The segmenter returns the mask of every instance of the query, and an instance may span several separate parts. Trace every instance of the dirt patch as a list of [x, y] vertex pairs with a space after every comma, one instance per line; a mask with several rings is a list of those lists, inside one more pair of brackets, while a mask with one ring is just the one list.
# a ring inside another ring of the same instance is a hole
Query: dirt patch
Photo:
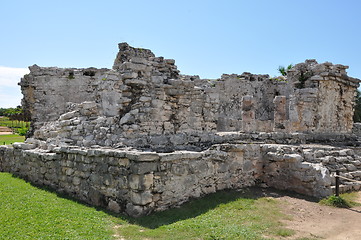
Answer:
[[[292, 220], [285, 221], [287, 228], [295, 230], [296, 234], [290, 237], [284, 239], [319, 239], [342, 240], [357, 240], [361, 239], [361, 207], [356, 207], [349, 209], [336, 208], [325, 206], [309, 200], [287, 196], [281, 196], [276, 198], [287, 203], [283, 209], [284, 213], [292, 217]], [[358, 200], [361, 204], [361, 192], [358, 192]]]

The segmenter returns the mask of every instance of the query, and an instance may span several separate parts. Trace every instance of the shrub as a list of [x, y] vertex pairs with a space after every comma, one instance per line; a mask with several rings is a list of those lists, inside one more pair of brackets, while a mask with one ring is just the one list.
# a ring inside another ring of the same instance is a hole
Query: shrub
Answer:
[[27, 134], [28, 130], [28, 128], [26, 127], [21, 127], [23, 128], [19, 128], [15, 130], [20, 136], [25, 136]]

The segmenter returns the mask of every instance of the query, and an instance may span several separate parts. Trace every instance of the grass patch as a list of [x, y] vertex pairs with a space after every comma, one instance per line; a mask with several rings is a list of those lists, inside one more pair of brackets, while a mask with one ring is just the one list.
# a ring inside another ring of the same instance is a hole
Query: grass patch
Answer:
[[254, 198], [251, 193], [245, 194], [235, 191], [222, 191], [185, 204], [181, 208], [155, 213], [152, 215], [137, 219], [129, 219], [129, 223], [122, 226], [120, 230], [122, 235], [127, 239], [132, 239], [136, 240], [145, 239], [203, 239], [207, 240], [222, 239], [267, 239], [262, 236], [288, 236], [293, 234], [293, 231], [282, 228], [281, 219], [287, 218], [280, 211], [280, 202], [270, 198]]
[[361, 206], [361, 203], [357, 202], [358, 194], [357, 192], [350, 192], [352, 193], [347, 193], [341, 194], [337, 197], [338, 196], [333, 195], [327, 198], [321, 200], [320, 203], [325, 205], [343, 208], [348, 208], [352, 207]]
[[24, 142], [25, 140], [25, 136], [21, 136], [13, 134], [9, 134], [11, 135], [0, 135], [0, 145], [7, 145], [11, 144], [15, 142]]
[[361, 206], [361, 203], [357, 202], [358, 197], [358, 193], [356, 192], [349, 192], [351, 193], [347, 193], [341, 194], [341, 197], [351, 206], [349, 207], [354, 207]]
[[346, 200], [341, 196], [337, 196], [333, 195], [329, 197], [321, 200], [320, 203], [321, 204], [325, 205], [330, 206], [341, 208], [350, 208], [351, 206], [350, 202]]
[[286, 237], [294, 234], [293, 231], [282, 227], [281, 220], [288, 218], [281, 213], [282, 202], [271, 198], [257, 197], [252, 189], [243, 192], [235, 191], [224, 191], [209, 195], [201, 199], [194, 200], [177, 208], [139, 218], [132, 218], [121, 215], [113, 215], [59, 196], [54, 193], [37, 188], [22, 180], [14, 177], [7, 173], [0, 173], [0, 236], [5, 236], [1, 239], [111, 239], [115, 236], [129, 240], [152, 239], [202, 239], [206, 240], [225, 239], [240, 239], [253, 240]]
[[64, 198], [59, 197], [55, 194], [32, 186], [24, 181], [13, 177], [7, 173], [0, 173], [0, 233], [1, 239], [112, 239], [112, 221], [109, 215], [101, 211], [98, 211], [94, 208], [86, 206]]
[[283, 237], [286, 237], [291, 236], [295, 234], [295, 231], [290, 229], [286, 229], [284, 228], [282, 229], [278, 229], [275, 231], [275, 235]]

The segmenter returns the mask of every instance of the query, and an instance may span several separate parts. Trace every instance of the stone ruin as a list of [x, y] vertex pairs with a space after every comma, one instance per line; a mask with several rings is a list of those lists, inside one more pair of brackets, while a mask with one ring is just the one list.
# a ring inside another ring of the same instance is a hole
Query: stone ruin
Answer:
[[[31, 121], [31, 130], [26, 142], [0, 147], [0, 170], [12, 173], [39, 185], [44, 185], [93, 205], [105, 207], [114, 212], [122, 212], [135, 217], [177, 206], [191, 199], [225, 189], [236, 189], [253, 186], [265, 186], [292, 191], [319, 198], [331, 195], [335, 184], [331, 173], [339, 168], [342, 176], [361, 181], [361, 155], [358, 139], [361, 127], [353, 125], [354, 98], [360, 80], [346, 75], [347, 66], [327, 62], [319, 64], [314, 60], [308, 60], [295, 66], [287, 72], [287, 77], [271, 78], [267, 75], [241, 74], [225, 74], [214, 80], [179, 74], [174, 60], [155, 56], [150, 50], [132, 47], [125, 43], [121, 43], [112, 69], [87, 68], [83, 69], [30, 66], [30, 73], [24, 76], [19, 84], [24, 96], [22, 104]], [[343, 180], [342, 190], [359, 190], [361, 185], [355, 182]]]

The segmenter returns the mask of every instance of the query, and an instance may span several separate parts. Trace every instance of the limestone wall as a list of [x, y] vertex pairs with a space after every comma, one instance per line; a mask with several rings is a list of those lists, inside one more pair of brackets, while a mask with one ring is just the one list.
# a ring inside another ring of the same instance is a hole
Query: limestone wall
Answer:
[[94, 83], [96, 78], [100, 78], [107, 69], [96, 69], [92, 68], [86, 69], [73, 69], [75, 68], [62, 69], [54, 67], [45, 68], [34, 65], [29, 68], [31, 73], [24, 76], [19, 84], [21, 87], [24, 97], [22, 101], [22, 105], [34, 124], [41, 126], [44, 122], [53, 121], [57, 120], [61, 114], [67, 112], [66, 106], [68, 102], [79, 103], [86, 101], [96, 101], [96, 95], [94, 94], [95, 88]]
[[[74, 74], [69, 77], [69, 69], [45, 68], [31, 67], [31, 73], [23, 78], [21, 83], [24, 95], [24, 104], [29, 112], [34, 125], [33, 129], [36, 137], [47, 138], [51, 136], [36, 132], [46, 123], [70, 117], [80, 103], [90, 101], [96, 104], [95, 112], [92, 116], [88, 115], [75, 114], [79, 123], [89, 116], [91, 121], [99, 117], [98, 122], [106, 121], [101, 125], [107, 134], [113, 134], [125, 138], [134, 138], [146, 135], [187, 133], [192, 132], [211, 132], [216, 130], [216, 115], [218, 100], [218, 95], [213, 96], [211, 87], [200, 88], [196, 86], [191, 77], [183, 76], [178, 79], [178, 71], [173, 60], [155, 57], [142, 58], [144, 50], [132, 48], [125, 44], [120, 44], [120, 52], [114, 66], [114, 70], [92, 70], [91, 76], [84, 76], [85, 72], [89, 75], [89, 69], [71, 69]], [[88, 136], [91, 142], [94, 135], [90, 126], [89, 131], [83, 132], [82, 136]], [[53, 123], [52, 131], [60, 123]], [[58, 118], [65, 113], [65, 117]]]
[[[217, 129], [219, 131], [244, 131], [242, 124], [242, 98], [245, 96], [250, 96], [253, 98], [254, 120], [257, 120], [266, 122], [274, 119], [274, 106], [273, 101], [276, 96], [286, 96], [287, 100], [292, 92], [289, 82], [272, 79], [267, 75], [255, 75], [248, 73], [244, 73], [240, 75], [234, 74], [229, 75], [225, 74], [216, 82], [216, 88], [219, 95], [219, 101]], [[255, 127], [254, 131], [263, 130], [261, 126], [259, 128]], [[267, 129], [267, 131], [271, 131], [274, 129]]]
[[[179, 205], [189, 199], [220, 190], [250, 186], [260, 183], [277, 188], [289, 190], [317, 197], [330, 195], [333, 183], [330, 173], [335, 167], [345, 169], [344, 175], [358, 179], [361, 164], [357, 155], [348, 150], [345, 159], [340, 150], [325, 151], [324, 157], [319, 157], [318, 147], [304, 147], [299, 144], [322, 142], [357, 145], [357, 137], [351, 134], [354, 95], [360, 80], [346, 76], [347, 66], [328, 63], [318, 64], [314, 59], [298, 64], [288, 71], [287, 77], [271, 78], [267, 75], [241, 74], [224, 74], [220, 79], [212, 80], [179, 74], [174, 60], [155, 56], [150, 50], [130, 47], [127, 43], [121, 43], [112, 69], [88, 69], [30, 67], [31, 72], [19, 82], [24, 95], [23, 105], [32, 122], [32, 137], [13, 147], [0, 147], [0, 170], [14, 173], [35, 183], [48, 186], [94, 205], [106, 207], [115, 212], [125, 212], [132, 216], [137, 216]], [[340, 158], [330, 158], [339, 151]]]
[[263, 174], [261, 175], [261, 179], [269, 186], [279, 189], [290, 190], [310, 196], [327, 196], [331, 194], [331, 182], [330, 171], [318, 161], [310, 162], [304, 159], [304, 152], [301, 146], [267, 144], [262, 146], [262, 152], [266, 161]]
[[55, 148], [52, 152], [40, 150], [29, 144], [15, 143], [13, 148], [4, 146], [0, 147], [0, 170], [10, 172], [29, 180], [36, 184], [49, 186], [58, 191], [72, 195], [76, 198], [94, 205], [106, 207], [115, 212], [125, 212], [132, 216], [136, 216], [153, 211], [162, 210], [179, 205], [191, 198], [196, 198], [223, 189], [238, 188], [255, 185], [255, 178], [257, 169], [254, 165], [259, 165], [258, 145], [234, 145], [216, 146], [206, 151], [198, 152], [181, 151], [170, 153], [143, 152], [105, 149]]
[[141, 152], [132, 150], [121, 150], [100, 148], [90, 149], [75, 147], [58, 147], [49, 152], [37, 148], [36, 144], [18, 143], [12, 147], [0, 146], [0, 171], [6, 171], [27, 179], [36, 184], [48, 186], [60, 192], [68, 194], [78, 199], [93, 205], [105, 207], [116, 212], [125, 212], [132, 216], [139, 216], [155, 211], [159, 211], [182, 204], [191, 198], [196, 198], [223, 189], [237, 189], [249, 186], [254, 186], [258, 183], [265, 183], [269, 186], [293, 191], [317, 197], [327, 196], [331, 190], [331, 181], [328, 170], [320, 164], [304, 162], [303, 154], [299, 147], [289, 147], [283, 145], [247, 144], [217, 144], [202, 152], [180, 151], [169, 153]]
[[[184, 135], [191, 136], [210, 135], [218, 131], [265, 132], [350, 132], [352, 127], [353, 99], [359, 80], [348, 77], [345, 72], [346, 66], [327, 63], [319, 64], [312, 59], [298, 65], [289, 71], [287, 78], [271, 78], [267, 75], [254, 75], [249, 73], [224, 75], [218, 80], [201, 79], [197, 76], [180, 75], [174, 60], [157, 57], [149, 50], [130, 47], [127, 43], [122, 43], [112, 69], [76, 69], [42, 68], [35, 65], [30, 68], [31, 72], [23, 78], [20, 83], [24, 95], [23, 104], [32, 121], [33, 136], [41, 140], [47, 140], [56, 145], [63, 144], [82, 146], [100, 145], [105, 146], [114, 146], [130, 143], [132, 147], [139, 141], [139, 146], [145, 146], [144, 137], [154, 136], [150, 146], [167, 146], [167, 135], [179, 139]], [[83, 107], [91, 105], [93, 110], [84, 114]]]
[[328, 62], [319, 65], [315, 60], [306, 60], [306, 62], [298, 64], [289, 71], [288, 79], [296, 88], [290, 100], [290, 109], [289, 113], [290, 125], [289, 130], [294, 131], [327, 132], [352, 132], [353, 120], [354, 101], [356, 94], [356, 90], [359, 85], [360, 80], [347, 76], [346, 72], [347, 66], [338, 64], [334, 65]]

